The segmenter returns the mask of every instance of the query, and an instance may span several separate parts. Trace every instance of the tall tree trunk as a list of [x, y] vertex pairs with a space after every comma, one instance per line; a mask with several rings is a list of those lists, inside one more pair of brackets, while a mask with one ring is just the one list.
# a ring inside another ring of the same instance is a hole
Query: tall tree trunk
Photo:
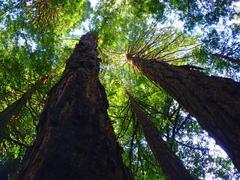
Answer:
[[180, 180], [178, 179], [187, 180], [191, 180], [193, 179], [189, 173], [185, 168], [181, 161], [171, 150], [167, 144], [159, 135], [158, 131], [154, 125], [148, 118], [145, 114], [136, 100], [128, 93], [131, 108], [134, 113], [136, 118], [143, 130], [145, 138], [146, 138], [148, 144], [149, 144], [150, 148], [162, 169], [166, 177], [166, 179], [175, 180]]
[[26, 157], [25, 165], [22, 168], [18, 177], [19, 180], [25, 179], [32, 180], [53, 180], [106, 179], [130, 179], [128, 172], [124, 166], [121, 159], [121, 149], [116, 140], [111, 123], [110, 122], [107, 113], [108, 104], [104, 88], [101, 84], [98, 78], [99, 68], [99, 63], [96, 50], [97, 42], [96, 36], [92, 33], [88, 33], [81, 38], [80, 42], [76, 46], [73, 53], [68, 60], [65, 70], [60, 80], [50, 91], [48, 97], [44, 110], [40, 118], [38, 127], [37, 138], [32, 149]]
[[201, 72], [184, 67], [171, 65], [166, 63], [152, 60], [145, 60], [137, 57], [127, 56], [137, 68], [151, 80], [157, 84], [178, 101], [178, 103], [190, 113], [197, 118], [199, 123], [216, 141], [226, 152], [232, 160], [236, 168], [240, 171], [240, 113], [239, 109], [240, 105], [240, 84], [230, 79], [212, 76], [210, 77]]
[[43, 78], [36, 83], [37, 84], [32, 85], [29, 90], [24, 93], [19, 99], [11, 104], [5, 109], [1, 112], [0, 113], [0, 135], [3, 135], [4, 131], [6, 127], [9, 123], [12, 118], [18, 116], [18, 115], [23, 107], [25, 106], [28, 100], [30, 100], [31, 97], [37, 89], [39, 89], [43, 83], [47, 80], [48, 80], [48, 77], [43, 77]]

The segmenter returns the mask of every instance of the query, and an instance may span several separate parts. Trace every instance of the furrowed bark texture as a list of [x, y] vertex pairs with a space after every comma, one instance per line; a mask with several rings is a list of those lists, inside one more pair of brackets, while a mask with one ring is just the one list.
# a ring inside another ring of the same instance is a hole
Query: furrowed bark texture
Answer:
[[212, 76], [210, 77], [196, 70], [192, 70], [182, 67], [175, 66], [162, 62], [150, 60], [146, 60], [136, 57], [132, 57], [131, 59], [134, 65], [151, 80], [157, 84], [178, 101], [178, 103], [194, 116], [196, 117], [199, 123], [216, 141], [226, 152], [229, 156], [238, 170], [240, 170], [240, 93], [240, 84], [230, 79]]
[[41, 115], [37, 134], [37, 138], [33, 147], [30, 152], [26, 157], [25, 164], [17, 178], [20, 180], [24, 179], [31, 180], [78, 180], [82, 179], [86, 180], [105, 179], [131, 179], [121, 160], [121, 149], [116, 140], [111, 123], [110, 122], [107, 113], [108, 104], [104, 88], [100, 83], [98, 78], [99, 66], [96, 49], [97, 43], [97, 37], [92, 33], [88, 33], [82, 37], [68, 61], [66, 67], [61, 79], [49, 93], [48, 99], [43, 112]]
[[143, 130], [144, 134], [145, 137], [149, 145], [151, 150], [162, 169], [165, 175], [166, 179], [173, 180], [180, 180], [178, 179], [187, 180], [193, 180], [193, 179], [189, 173], [185, 168], [181, 161], [171, 150], [168, 146], [166, 142], [160, 137], [158, 131], [154, 125], [148, 118], [142, 110], [140, 106], [136, 100], [129, 94], [128, 95], [130, 100], [130, 104], [131, 108], [134, 113], [136, 118]]

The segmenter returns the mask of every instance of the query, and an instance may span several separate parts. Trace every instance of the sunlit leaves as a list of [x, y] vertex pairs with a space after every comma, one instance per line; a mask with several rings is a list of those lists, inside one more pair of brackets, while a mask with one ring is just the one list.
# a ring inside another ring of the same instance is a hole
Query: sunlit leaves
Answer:
[[191, 54], [192, 50], [198, 46], [196, 38], [190, 37], [179, 32], [172, 27], [168, 27], [160, 28], [162, 27], [155, 28], [153, 27], [158, 25], [156, 24], [151, 25], [146, 31], [138, 32], [138, 37], [129, 43], [127, 58], [137, 57], [142, 58], [149, 60], [153, 60], [164, 61], [177, 64], [173, 61], [177, 61], [183, 63], [190, 62], [188, 61], [192, 58]]
[[85, 17], [86, 13], [87, 14], [90, 7], [88, 2], [84, 0], [65, 1], [55, 0], [33, 0], [31, 1], [27, 1], [26, 4], [25, 12], [29, 18], [31, 22], [36, 29], [36, 31], [42, 32], [50, 31], [59, 34], [59, 33], [68, 31], [73, 27], [77, 24], [75, 23], [82, 21]]
[[211, 26], [213, 24], [217, 24], [222, 18], [227, 19], [232, 19], [233, 17], [236, 13], [232, 6], [232, 1], [227, 0], [209, 1], [204, 1], [198, 0], [194, 1], [184, 0], [169, 0], [167, 1], [166, 1], [170, 6], [178, 10], [182, 19], [182, 20], [186, 22], [185, 26], [190, 29], [193, 29], [195, 25]]
[[163, 18], [163, 15], [165, 7], [164, 3], [161, 2], [157, 0], [133, 0], [129, 1], [130, 6], [134, 7], [132, 8], [131, 9], [132, 13], [137, 17], [138, 17], [147, 16], [145, 15], [151, 16], [151, 14], [153, 18], [159, 19], [159, 20]]
[[169, 143], [173, 151], [179, 155], [195, 177], [202, 178], [208, 173], [217, 177], [231, 179], [234, 174], [230, 160], [218, 156], [212, 157], [208, 150], [209, 142], [207, 142], [208, 137], [193, 118], [186, 112], [170, 97], [163, 91], [158, 89], [154, 84], [136, 70], [127, 61], [126, 54], [136, 55], [148, 59], [161, 60], [178, 65], [187, 64], [200, 64], [211, 74], [222, 74], [231, 73], [230, 77], [236, 76], [236, 65], [220, 58], [215, 56], [217, 52], [239, 60], [238, 28], [235, 23], [231, 36], [227, 31], [211, 31], [200, 44], [198, 40], [199, 36], [187, 34], [179, 31], [175, 25], [169, 26], [167, 10], [177, 9], [189, 29], [201, 24], [201, 28], [217, 23], [221, 18], [226, 19], [231, 18], [232, 11], [228, 12], [230, 1], [195, 1], [173, 0], [169, 1], [147, 0], [103, 0], [99, 1], [96, 10], [91, 9], [89, 2], [82, 0], [35, 0], [27, 1], [3, 0], [0, 9], [0, 79], [1, 83], [0, 92], [0, 112], [17, 99], [39, 79], [47, 75], [55, 74], [54, 79], [50, 80], [39, 89], [27, 103], [18, 116], [13, 118], [6, 128], [4, 136], [0, 141], [1, 156], [0, 161], [1, 167], [6, 167], [13, 162], [15, 170], [27, 146], [32, 144], [35, 137], [35, 129], [49, 89], [55, 84], [61, 75], [65, 64], [78, 38], [73, 39], [68, 33], [76, 27], [81, 27], [81, 22], [86, 19], [85, 23], [89, 23], [90, 28], [99, 34], [99, 56], [102, 61], [100, 77], [106, 89], [109, 102], [108, 112], [114, 127], [118, 139], [124, 150], [124, 163], [128, 165], [136, 179], [163, 179], [162, 173], [155, 160], [131, 112], [125, 91], [127, 90], [138, 98], [146, 113], [158, 128], [160, 136]]

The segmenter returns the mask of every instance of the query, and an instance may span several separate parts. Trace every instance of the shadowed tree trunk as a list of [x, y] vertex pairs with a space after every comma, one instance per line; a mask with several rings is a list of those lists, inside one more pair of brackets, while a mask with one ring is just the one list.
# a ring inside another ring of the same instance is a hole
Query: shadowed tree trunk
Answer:
[[5, 109], [1, 112], [0, 113], [0, 135], [3, 135], [5, 129], [8, 124], [12, 118], [18, 116], [18, 115], [23, 107], [25, 106], [28, 100], [30, 100], [31, 96], [33, 95], [35, 91], [39, 89], [44, 82], [49, 79], [48, 77], [44, 77], [35, 84], [27, 91], [16, 101], [11, 104]]
[[148, 144], [149, 144], [150, 148], [162, 169], [166, 177], [166, 179], [175, 180], [180, 180], [178, 179], [187, 180], [193, 180], [193, 179], [189, 173], [185, 168], [181, 161], [171, 150], [167, 144], [159, 135], [158, 131], [154, 125], [148, 118], [143, 111], [138, 103], [134, 98], [134, 97], [127, 93], [129, 97], [130, 103], [131, 108], [134, 113], [136, 118], [143, 130], [143, 132]]
[[101, 179], [130, 179], [129, 173], [124, 166], [121, 159], [121, 149], [117, 141], [107, 114], [108, 103], [106, 97], [105, 91], [98, 78], [99, 68], [99, 63], [96, 50], [97, 42], [96, 36], [92, 33], [88, 33], [81, 38], [80, 42], [76, 46], [73, 53], [68, 60], [65, 70], [60, 80], [51, 90], [48, 95], [48, 99], [43, 112], [40, 118], [38, 127], [37, 138], [32, 148], [25, 158], [25, 162], [18, 176], [19, 180], [25, 179], [32, 180], [77, 180], [82, 179], [86, 180]]
[[240, 170], [240, 113], [239, 109], [240, 105], [240, 83], [234, 81], [230, 79], [212, 76], [210, 77], [201, 72], [184, 67], [171, 65], [166, 63], [152, 60], [147, 60], [128, 55], [128, 57], [137, 68], [151, 80], [158, 85], [178, 101], [178, 103], [190, 113], [197, 118], [199, 123], [216, 141], [226, 152], [229, 156], [238, 170]]
[[240, 65], [240, 59], [234, 58], [227, 55], [222, 54], [218, 53], [212, 53], [213, 56], [220, 58], [226, 61], [228, 61], [235, 64]]

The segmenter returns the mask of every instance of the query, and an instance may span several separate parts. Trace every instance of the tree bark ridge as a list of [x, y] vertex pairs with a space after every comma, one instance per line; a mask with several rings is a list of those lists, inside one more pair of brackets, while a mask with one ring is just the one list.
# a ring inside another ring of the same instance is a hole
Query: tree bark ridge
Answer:
[[41, 115], [38, 127], [37, 138], [32, 149], [26, 157], [25, 163], [17, 179], [38, 180], [46, 179], [51, 180], [64, 180], [68, 179], [75, 180], [82, 179], [86, 180], [101, 179], [130, 179], [128, 172], [124, 166], [121, 159], [121, 149], [117, 141], [107, 114], [108, 103], [104, 88], [101, 84], [98, 78], [99, 68], [99, 63], [96, 50], [97, 44], [97, 37], [92, 33], [88, 33], [81, 38], [80, 42], [76, 46], [72, 54], [68, 60], [65, 70], [60, 80], [50, 91], [48, 97], [43, 113]]
[[190, 113], [197, 118], [199, 123], [216, 141], [226, 152], [229, 156], [238, 170], [240, 170], [240, 113], [239, 109], [240, 105], [240, 83], [234, 81], [230, 79], [212, 76], [211, 77], [207, 76], [200, 71], [188, 69], [168, 64], [164, 62], [142, 59], [138, 57], [131, 57], [127, 56], [137, 68], [145, 75], [172, 96], [184, 108]]
[[173, 180], [180, 180], [178, 179], [187, 180], [193, 180], [193, 179], [189, 173], [185, 168], [181, 161], [171, 150], [168, 145], [159, 135], [158, 131], [154, 125], [148, 118], [146, 114], [143, 111], [137, 101], [132, 95], [128, 93], [131, 108], [134, 113], [137, 120], [142, 128], [143, 132], [148, 144], [149, 144], [150, 148], [159, 164], [163, 171], [165, 175], [166, 179]]

